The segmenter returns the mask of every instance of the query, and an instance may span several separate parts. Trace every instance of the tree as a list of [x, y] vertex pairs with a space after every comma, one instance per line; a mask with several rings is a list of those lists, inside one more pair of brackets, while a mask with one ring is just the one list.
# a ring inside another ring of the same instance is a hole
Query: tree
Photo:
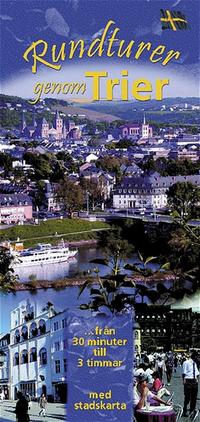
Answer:
[[35, 198], [35, 202], [36, 206], [40, 207], [46, 203], [45, 188], [45, 184], [44, 180], [40, 180], [36, 182], [36, 187]]
[[29, 152], [27, 152], [24, 156], [24, 158], [28, 164], [31, 164], [35, 171], [32, 177], [34, 180], [49, 179], [51, 174], [52, 174], [52, 170], [51, 166], [50, 159], [49, 155], [45, 154], [36, 155]]
[[85, 194], [89, 194], [89, 199], [91, 199], [92, 203], [92, 208], [94, 211], [95, 205], [95, 203], [101, 200], [102, 196], [100, 188], [97, 181], [93, 180], [89, 180], [84, 178], [81, 178], [80, 183], [80, 185], [83, 190]]
[[200, 231], [199, 227], [193, 227], [189, 226], [183, 218], [176, 212], [174, 215], [174, 220], [176, 224], [176, 229], [171, 232], [171, 237], [168, 243], [169, 247], [170, 247], [169, 258], [171, 264], [171, 268], [175, 276], [177, 281], [176, 285], [179, 286], [183, 284], [184, 280], [189, 280], [192, 284], [191, 291], [195, 292], [200, 286], [200, 269], [199, 265], [200, 257]]
[[12, 162], [13, 160], [11, 156], [10, 158], [10, 155], [3, 153], [0, 152], [0, 167], [2, 167], [5, 171], [5, 175], [7, 175], [12, 169]]
[[157, 257], [151, 256], [146, 258], [146, 259], [142, 256], [140, 252], [138, 252], [139, 262], [138, 261], [132, 264], [127, 264], [124, 268], [133, 271], [134, 274], [140, 276], [142, 280], [143, 278], [146, 280], [150, 277], [157, 274], [169, 269], [169, 263], [166, 263], [156, 268], [152, 268], [149, 264], [150, 264], [157, 259]]
[[15, 291], [15, 289], [17, 282], [17, 278], [14, 274], [14, 271], [11, 266], [13, 259], [9, 251], [2, 247], [0, 247], [0, 292], [6, 292]]
[[121, 149], [125, 148], [125, 149], [130, 147], [134, 145], [133, 141], [132, 141], [128, 139], [121, 139], [120, 142], [119, 140], [115, 146], [116, 148], [120, 148]]
[[168, 193], [168, 204], [172, 209], [173, 210], [178, 211], [182, 217], [185, 217], [190, 218], [195, 216], [195, 214], [196, 208], [200, 201], [200, 188], [195, 186], [190, 182], [177, 182], [169, 188]]
[[76, 184], [69, 179], [65, 179], [65, 180], [61, 182], [60, 187], [57, 194], [58, 199], [63, 201], [65, 208], [68, 212], [70, 218], [73, 218], [73, 213], [80, 210], [82, 208], [84, 201], [84, 197], [83, 192], [80, 186]]
[[64, 178], [64, 167], [61, 162], [55, 159], [54, 158], [51, 162], [52, 173], [50, 178], [52, 182], [58, 182]]
[[101, 158], [97, 161], [97, 166], [101, 167], [104, 170], [110, 172], [118, 173], [120, 170], [120, 166], [121, 164], [119, 159], [115, 157], [106, 156]]
[[104, 259], [95, 259], [90, 262], [98, 264], [107, 266], [111, 271], [111, 275], [118, 275], [121, 271], [125, 264], [125, 260], [129, 257], [133, 250], [133, 248], [126, 239], [121, 238], [121, 229], [114, 229], [110, 230], [104, 239]]

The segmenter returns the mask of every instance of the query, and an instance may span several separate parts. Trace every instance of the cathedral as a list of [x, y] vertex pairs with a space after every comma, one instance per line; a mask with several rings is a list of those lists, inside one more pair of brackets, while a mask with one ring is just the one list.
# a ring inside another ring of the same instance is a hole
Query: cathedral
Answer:
[[53, 125], [49, 124], [45, 118], [43, 117], [41, 121], [38, 123], [36, 123], [35, 116], [35, 114], [33, 114], [33, 121], [31, 126], [27, 126], [24, 114], [24, 112], [22, 116], [21, 131], [21, 135], [22, 137], [31, 139], [32, 138], [39, 138], [46, 139], [59, 140], [66, 139], [68, 135], [75, 127], [75, 123], [73, 121], [69, 121], [66, 126], [66, 124], [60, 116], [58, 111], [56, 111], [56, 112]]

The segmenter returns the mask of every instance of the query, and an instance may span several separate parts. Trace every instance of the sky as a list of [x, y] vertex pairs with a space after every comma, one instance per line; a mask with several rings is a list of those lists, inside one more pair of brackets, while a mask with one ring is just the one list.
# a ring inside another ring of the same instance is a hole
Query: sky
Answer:
[[[119, 70], [128, 69], [130, 83], [139, 77], [149, 78], [154, 86], [155, 79], [170, 78], [170, 85], [166, 89], [166, 96], [198, 96], [199, 92], [199, 18], [200, 2], [196, 0], [64, 0], [1, 0], [1, 12], [0, 16], [2, 45], [1, 50], [1, 84], [3, 93], [28, 97], [33, 96], [33, 88], [36, 82], [50, 81], [63, 82], [87, 82], [87, 89], [84, 98], [91, 98], [91, 80], [84, 78], [84, 72], [88, 70], [106, 70], [111, 78], [120, 77]], [[142, 41], [150, 42], [154, 45], [164, 44], [166, 48], [181, 51], [181, 56], [179, 60], [172, 62], [165, 67], [160, 64], [150, 64], [146, 56], [136, 62], [133, 57], [129, 59], [99, 58], [89, 58], [66, 60], [59, 72], [40, 65], [37, 74], [31, 74], [31, 64], [26, 62], [23, 58], [23, 53], [33, 41], [40, 39], [48, 41], [49, 45], [55, 44], [59, 45], [64, 42], [68, 43], [72, 39], [84, 39], [87, 46], [95, 38], [102, 33], [101, 31], [111, 18], [120, 29], [119, 37], [127, 41], [134, 40], [136, 45]], [[160, 8], [184, 12], [190, 28], [186, 30], [162, 30], [160, 19]], [[105, 93], [105, 84], [102, 84], [102, 97]], [[116, 92], [116, 97], [120, 96], [119, 88]]]

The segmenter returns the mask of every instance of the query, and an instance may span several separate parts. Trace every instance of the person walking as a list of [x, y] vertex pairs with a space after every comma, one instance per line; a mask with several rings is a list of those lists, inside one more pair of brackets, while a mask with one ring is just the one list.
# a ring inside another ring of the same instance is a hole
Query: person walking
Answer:
[[16, 421], [19, 422], [28, 422], [30, 419], [28, 413], [28, 403], [26, 399], [21, 392], [17, 392], [17, 400], [18, 398], [16, 405], [15, 411], [16, 417]]
[[31, 410], [32, 405], [31, 398], [30, 394], [28, 392], [25, 397], [28, 403], [28, 410]]
[[158, 372], [160, 380], [162, 381], [163, 378], [163, 374], [165, 369], [165, 363], [161, 356], [158, 359], [156, 367], [156, 369]]
[[198, 381], [199, 373], [196, 362], [195, 361], [195, 353], [192, 353], [190, 357], [189, 357], [183, 362], [182, 371], [182, 376], [184, 388], [184, 401], [183, 416], [187, 417], [188, 416], [187, 409], [188, 405], [190, 405], [190, 413], [194, 411], [196, 409], [196, 405], [198, 390]]
[[39, 417], [40, 415], [45, 417], [46, 410], [47, 400], [44, 393], [43, 393], [40, 398], [39, 403], [39, 405], [41, 409], [39, 413]]
[[166, 375], [167, 379], [167, 383], [168, 387], [170, 385], [173, 369], [174, 362], [173, 360], [173, 356], [172, 354], [168, 354], [166, 358], [165, 365]]
[[175, 353], [174, 360], [174, 372], [176, 373], [177, 372], [178, 362], [178, 358], [176, 354]]
[[0, 392], [0, 403], [3, 404], [5, 397], [4, 391], [2, 389]]

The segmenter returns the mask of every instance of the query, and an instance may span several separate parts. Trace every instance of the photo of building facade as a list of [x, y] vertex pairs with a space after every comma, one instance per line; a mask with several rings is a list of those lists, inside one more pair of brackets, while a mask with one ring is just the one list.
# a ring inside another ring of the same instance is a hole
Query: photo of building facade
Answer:
[[20, 302], [18, 307], [11, 312], [10, 351], [10, 395], [11, 399], [16, 399], [17, 390], [29, 394], [33, 397], [38, 397], [43, 393], [47, 396], [50, 401], [58, 400], [66, 403], [66, 378], [67, 364], [66, 355], [67, 341], [65, 335], [67, 320], [67, 315], [65, 311], [58, 314], [56, 312], [51, 304], [43, 308], [36, 302], [28, 300]]

